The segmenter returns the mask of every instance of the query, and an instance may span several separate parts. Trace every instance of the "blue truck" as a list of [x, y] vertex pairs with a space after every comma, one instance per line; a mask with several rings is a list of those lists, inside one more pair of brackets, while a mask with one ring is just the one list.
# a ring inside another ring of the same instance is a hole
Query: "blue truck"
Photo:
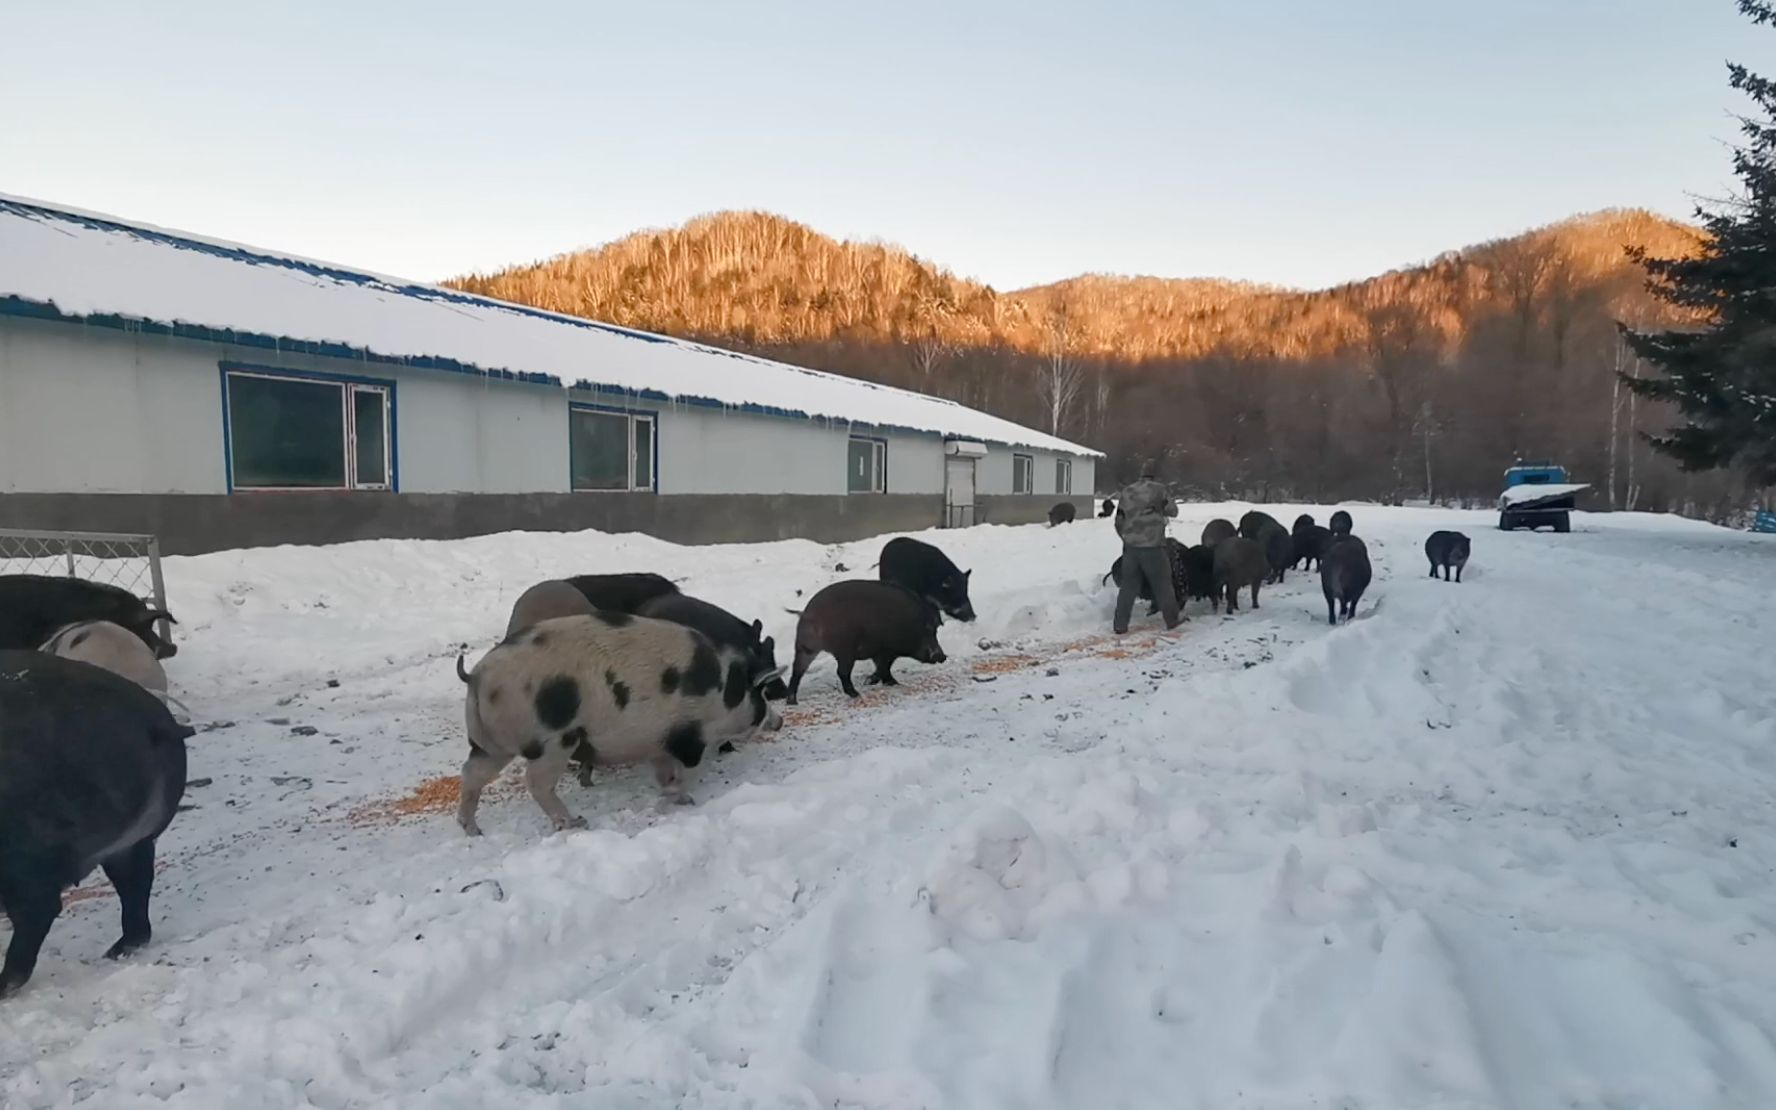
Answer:
[[1560, 533], [1570, 532], [1575, 496], [1590, 486], [1580, 483], [1572, 483], [1564, 467], [1547, 462], [1527, 463], [1520, 460], [1504, 472], [1505, 487], [1500, 497], [1500, 530], [1510, 531], [1522, 528], [1533, 530], [1546, 526]]

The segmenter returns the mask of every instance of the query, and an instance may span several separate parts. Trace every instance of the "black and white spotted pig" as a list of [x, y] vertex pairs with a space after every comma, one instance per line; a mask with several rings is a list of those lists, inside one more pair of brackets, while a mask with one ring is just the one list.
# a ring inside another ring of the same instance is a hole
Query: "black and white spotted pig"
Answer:
[[462, 772], [458, 822], [470, 836], [481, 833], [475, 818], [481, 792], [515, 756], [525, 759], [528, 790], [557, 830], [585, 826], [584, 820], [570, 813], [556, 794], [556, 785], [576, 750], [587, 749], [597, 765], [651, 764], [662, 789], [675, 801], [689, 804], [681, 769], [698, 766], [706, 749], [759, 728], [774, 729], [782, 724], [758, 688], [775, 675], [751, 677], [744, 652], [721, 652], [704, 634], [678, 624], [601, 611], [593, 615], [556, 618], [528, 627], [489, 651], [468, 674], [459, 655], [456, 673], [468, 686], [465, 715], [470, 750]]

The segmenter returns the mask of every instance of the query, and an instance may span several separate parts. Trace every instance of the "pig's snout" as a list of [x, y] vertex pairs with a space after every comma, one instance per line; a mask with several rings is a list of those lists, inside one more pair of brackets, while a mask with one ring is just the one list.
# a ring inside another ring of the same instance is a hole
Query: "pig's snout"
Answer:
[[947, 658], [941, 647], [934, 644], [926, 649], [919, 661], [929, 664], [940, 664], [945, 662]]
[[781, 729], [783, 722], [781, 714], [774, 708], [768, 706], [765, 717], [761, 723], [760, 728], [765, 731], [775, 732]]
[[[971, 622], [976, 619], [976, 615], [975, 611], [971, 604], [965, 604], [951, 614], [956, 620], [964, 622]], [[938, 662], [943, 661], [939, 658]]]

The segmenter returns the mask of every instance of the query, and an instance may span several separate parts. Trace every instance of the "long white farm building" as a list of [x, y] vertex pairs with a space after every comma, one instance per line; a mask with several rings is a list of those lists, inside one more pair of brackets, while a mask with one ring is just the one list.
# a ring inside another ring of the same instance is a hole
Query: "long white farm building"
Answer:
[[514, 529], [642, 531], [690, 543], [801, 536], [833, 541], [888, 530], [1039, 519], [1056, 500], [1072, 500], [1087, 516], [1099, 452], [952, 402], [670, 338], [29, 200], [0, 196], [0, 527], [155, 532], [168, 552], [389, 537], [445, 538]]

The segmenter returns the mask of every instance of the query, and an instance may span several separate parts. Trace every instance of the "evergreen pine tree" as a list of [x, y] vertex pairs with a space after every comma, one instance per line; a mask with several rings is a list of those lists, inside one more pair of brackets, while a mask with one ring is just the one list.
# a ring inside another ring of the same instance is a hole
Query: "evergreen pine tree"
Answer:
[[[1656, 448], [1678, 459], [1685, 469], [1698, 470], [1737, 465], [1758, 485], [1776, 484], [1776, 83], [1734, 63], [1729, 66], [1731, 86], [1753, 98], [1758, 113], [1740, 118], [1746, 142], [1734, 151], [1734, 169], [1742, 184], [1743, 195], [1697, 212], [1710, 238], [1693, 258], [1657, 259], [1636, 255], [1649, 274], [1651, 288], [1661, 299], [1705, 324], [1701, 329], [1626, 334], [1632, 349], [1660, 369], [1662, 376], [1627, 382], [1640, 395], [1674, 402], [1685, 423], [1652, 440]], [[1776, 0], [1739, 0], [1739, 9], [1757, 25], [1776, 26]]]

